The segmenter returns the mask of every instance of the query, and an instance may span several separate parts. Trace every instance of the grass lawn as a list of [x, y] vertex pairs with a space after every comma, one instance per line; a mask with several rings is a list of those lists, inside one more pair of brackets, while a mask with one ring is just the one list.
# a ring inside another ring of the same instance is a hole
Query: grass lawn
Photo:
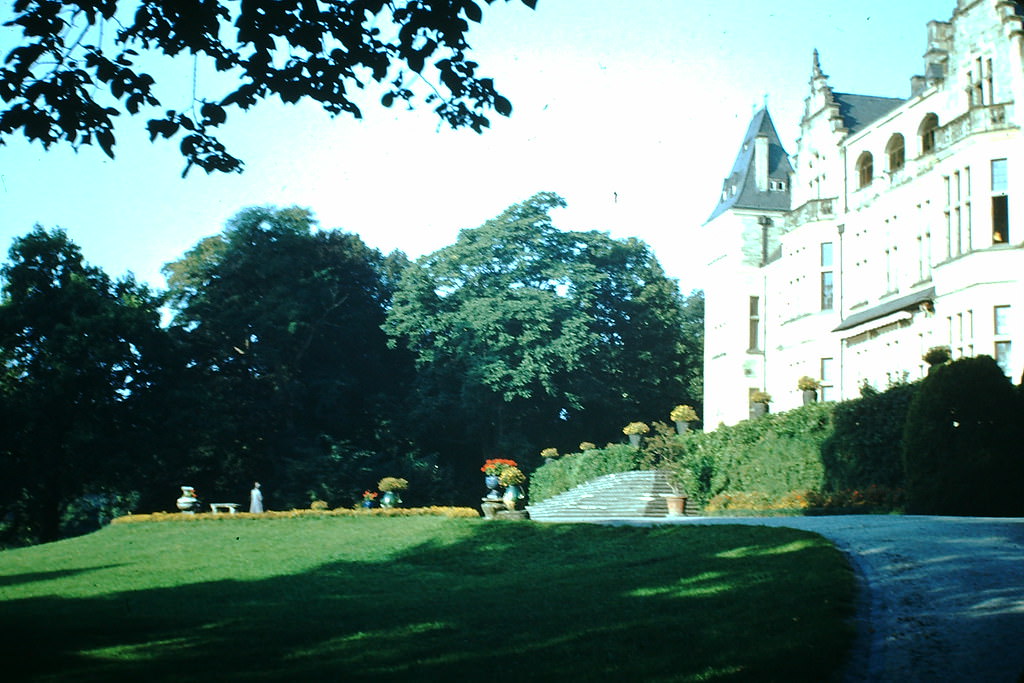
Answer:
[[413, 517], [257, 519], [113, 525], [91, 535], [51, 544], [0, 552], [0, 656], [5, 680], [130, 681], [395, 681], [826, 681], [836, 672], [852, 640], [853, 576], [843, 556], [817, 535], [790, 529], [740, 526], [602, 527]]

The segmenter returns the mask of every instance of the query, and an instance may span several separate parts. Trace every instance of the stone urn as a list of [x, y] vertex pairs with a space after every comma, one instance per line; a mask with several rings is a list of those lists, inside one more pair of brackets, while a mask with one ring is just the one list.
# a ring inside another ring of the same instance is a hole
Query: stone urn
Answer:
[[510, 511], [515, 511], [521, 506], [526, 497], [521, 486], [515, 484], [511, 484], [507, 486], [502, 499], [506, 509]]
[[501, 497], [499, 492], [500, 482], [500, 478], [496, 475], [485, 475], [485, 485], [488, 489], [487, 499], [500, 499]]
[[176, 506], [181, 512], [194, 513], [199, 510], [200, 502], [195, 492], [194, 487], [182, 485], [181, 487], [182, 495], [176, 500]]

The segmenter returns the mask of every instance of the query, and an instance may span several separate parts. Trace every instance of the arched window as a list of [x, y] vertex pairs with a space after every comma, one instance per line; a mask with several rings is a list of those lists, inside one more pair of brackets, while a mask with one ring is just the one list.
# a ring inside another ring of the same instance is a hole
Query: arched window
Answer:
[[933, 112], [925, 116], [920, 125], [918, 131], [920, 142], [921, 155], [933, 153], [935, 149], [935, 134], [938, 127], [938, 118]]
[[886, 147], [886, 152], [888, 159], [888, 168], [890, 172], [895, 172], [901, 170], [905, 164], [905, 141], [903, 136], [897, 133], [891, 137]]
[[863, 188], [871, 184], [873, 177], [873, 159], [871, 153], [865, 152], [861, 154], [856, 163], [856, 168], [859, 182], [857, 187]]

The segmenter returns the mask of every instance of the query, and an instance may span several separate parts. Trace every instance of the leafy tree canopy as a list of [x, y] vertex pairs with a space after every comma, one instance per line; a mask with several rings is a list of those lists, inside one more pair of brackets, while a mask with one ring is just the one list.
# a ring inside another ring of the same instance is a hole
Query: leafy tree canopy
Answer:
[[385, 450], [375, 436], [398, 400], [394, 396], [407, 381], [402, 370], [412, 368], [404, 353], [389, 349], [382, 327], [391, 296], [389, 285], [405, 256], [384, 257], [352, 234], [334, 230], [318, 230], [310, 211], [300, 208], [247, 208], [229, 220], [224, 233], [201, 241], [181, 259], [164, 267], [176, 313], [173, 324], [190, 350], [195, 396], [202, 397], [205, 413], [196, 417], [192, 461], [201, 482], [204, 476], [223, 488], [256, 478], [273, 482], [276, 504], [308, 505], [302, 494], [327, 482], [336, 495], [344, 483], [340, 461], [345, 442]]
[[563, 231], [554, 228], [549, 213], [566, 204], [558, 195], [542, 193], [511, 207], [479, 228], [461, 231], [456, 243], [418, 260], [404, 273], [386, 324], [390, 335], [415, 353], [420, 370], [421, 391], [436, 404], [452, 404], [450, 415], [462, 417], [460, 430], [491, 429], [477, 441], [489, 449], [522, 437], [527, 442], [561, 432], [568, 445], [614, 435], [625, 422], [642, 417], [656, 417], [687, 397], [684, 376], [685, 355], [681, 341], [682, 299], [675, 282], [666, 276], [647, 246], [636, 239], [616, 240], [603, 233]]
[[2, 268], [3, 289], [0, 304], [0, 357], [4, 373], [0, 377], [0, 407], [4, 414], [0, 448], [0, 502], [28, 533], [48, 541], [58, 536], [61, 515], [75, 497], [128, 482], [123, 470], [129, 456], [140, 455], [131, 443], [137, 421], [133, 409], [156, 385], [167, 345], [159, 324], [159, 299], [130, 277], [116, 281], [84, 262], [80, 251], [61, 230], [49, 232], [39, 227], [14, 242], [9, 254], [10, 262]]
[[[180, 151], [187, 161], [183, 175], [195, 164], [206, 171], [242, 171], [242, 161], [230, 154], [215, 134], [233, 109], [248, 109], [261, 100], [275, 95], [287, 104], [310, 98], [333, 116], [344, 113], [362, 117], [353, 93], [375, 82], [385, 90], [380, 102], [386, 107], [415, 99], [411, 84], [422, 75], [435, 84], [426, 98], [440, 118], [455, 128], [469, 127], [478, 132], [490, 124], [485, 112], [491, 109], [507, 117], [512, 106], [467, 56], [469, 23], [482, 21], [481, 0], [243, 0], [240, 4], [223, 0], [138, 0], [128, 3], [111, 0], [13, 0], [14, 17], [3, 25], [21, 30], [21, 38], [0, 69], [0, 140], [18, 132], [43, 144], [97, 145], [113, 158], [115, 142], [113, 118], [125, 112], [132, 115], [162, 107], [154, 77], [139, 67], [147, 53], [165, 57], [188, 55], [230, 75], [232, 85], [224, 93], [194, 93], [191, 101], [147, 120], [150, 139], [180, 137]], [[537, 0], [520, 0], [533, 9]]]

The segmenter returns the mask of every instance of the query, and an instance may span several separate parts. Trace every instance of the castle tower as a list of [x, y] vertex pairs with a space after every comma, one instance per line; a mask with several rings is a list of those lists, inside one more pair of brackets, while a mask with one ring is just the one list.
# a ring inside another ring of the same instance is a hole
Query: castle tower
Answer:
[[790, 178], [792, 167], [767, 109], [763, 108], [755, 114], [750, 123], [716, 206], [701, 230], [702, 240], [707, 256], [704, 380], [704, 421], [710, 427], [720, 422], [733, 423], [748, 417], [750, 392], [764, 389], [764, 355], [766, 342], [764, 322], [766, 300], [764, 266], [775, 258], [785, 214], [790, 208]]

